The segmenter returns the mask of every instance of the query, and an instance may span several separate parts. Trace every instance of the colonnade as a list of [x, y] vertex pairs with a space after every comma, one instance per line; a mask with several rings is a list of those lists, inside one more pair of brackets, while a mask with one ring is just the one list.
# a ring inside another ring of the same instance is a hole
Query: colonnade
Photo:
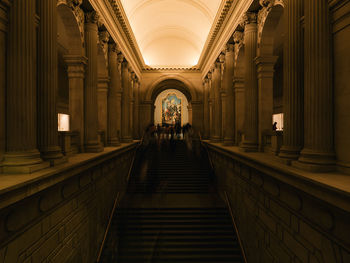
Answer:
[[[275, 5], [282, 5], [284, 9], [283, 67], [284, 65], [283, 102], [284, 125], [283, 136], [283, 144], [280, 151], [279, 157], [282, 161], [310, 171], [326, 171], [334, 169], [335, 161], [333, 135], [333, 104], [331, 76], [331, 61], [329, 7], [327, 2], [314, 0], [279, 1], [267, 0], [260, 2], [261, 7], [259, 12], [248, 12], [243, 15], [242, 21], [219, 56], [205, 76], [203, 81], [204, 101], [204, 118], [210, 120], [204, 123], [204, 131], [205, 137], [216, 143], [220, 142], [226, 145], [238, 145], [243, 152], [264, 151], [265, 136], [272, 133], [273, 91], [274, 67], [277, 57], [270, 54], [265, 54], [261, 51], [263, 47], [259, 40], [258, 28], [263, 26], [266, 16]], [[244, 47], [244, 73], [243, 78], [235, 73], [239, 70], [238, 53]]]
[[[30, 173], [51, 166], [65, 162], [68, 158], [62, 154], [58, 139], [58, 127], [56, 101], [58, 85], [57, 62], [58, 51], [57, 28], [57, 0], [39, 0], [35, 1], [16, 1], [1, 3], [1, 8], [6, 9], [9, 14], [5, 30], [1, 27], [1, 32], [6, 32], [8, 45], [1, 45], [1, 53], [7, 52], [7, 61], [1, 61], [7, 64], [6, 72], [7, 76], [6, 91], [6, 148], [2, 165], [3, 173]], [[69, 89], [70, 130], [79, 133], [79, 152], [99, 152], [103, 151], [104, 144], [100, 137], [100, 129], [107, 135], [106, 144], [110, 146], [117, 146], [122, 142], [130, 142], [133, 138], [132, 130], [134, 118], [138, 120], [138, 110], [134, 105], [134, 96], [138, 101], [139, 80], [130, 64], [120, 50], [116, 41], [111, 38], [105, 28], [103, 34], [99, 33], [102, 25], [98, 15], [95, 11], [84, 12], [84, 45], [82, 55], [68, 54], [64, 56], [67, 67], [67, 73]], [[98, 74], [98, 46], [99, 38], [107, 48], [108, 58], [108, 76], [101, 78]], [[78, 8], [82, 1], [70, 2], [66, 3]]]

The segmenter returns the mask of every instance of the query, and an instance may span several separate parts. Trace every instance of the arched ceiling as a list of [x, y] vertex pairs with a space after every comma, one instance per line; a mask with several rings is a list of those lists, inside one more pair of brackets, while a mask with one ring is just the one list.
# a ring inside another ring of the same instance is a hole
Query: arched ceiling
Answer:
[[217, 12], [218, 12], [221, 0], [121, 0], [124, 9], [146, 64], [152, 67], [191, 67], [196, 65], [203, 49]]

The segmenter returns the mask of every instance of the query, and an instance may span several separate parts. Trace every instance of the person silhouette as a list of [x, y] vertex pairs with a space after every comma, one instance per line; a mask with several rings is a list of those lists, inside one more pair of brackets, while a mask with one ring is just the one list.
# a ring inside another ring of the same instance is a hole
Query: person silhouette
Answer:
[[273, 131], [276, 131], [277, 129], [277, 122], [274, 122], [272, 128]]

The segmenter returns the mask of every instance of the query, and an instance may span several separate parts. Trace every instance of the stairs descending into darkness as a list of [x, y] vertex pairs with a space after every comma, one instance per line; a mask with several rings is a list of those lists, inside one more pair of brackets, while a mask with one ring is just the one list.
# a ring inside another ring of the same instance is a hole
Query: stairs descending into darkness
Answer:
[[115, 211], [102, 255], [101, 262], [114, 262], [123, 263], [130, 262], [161, 263], [170, 262], [174, 263], [181, 262], [244, 262], [240, 248], [230, 215], [222, 200], [218, 197], [214, 190], [208, 162], [204, 157], [197, 157], [187, 151], [185, 143], [179, 140], [170, 146], [163, 146], [160, 150], [153, 146], [145, 152], [138, 164], [137, 174], [130, 181], [128, 191], [119, 208]]

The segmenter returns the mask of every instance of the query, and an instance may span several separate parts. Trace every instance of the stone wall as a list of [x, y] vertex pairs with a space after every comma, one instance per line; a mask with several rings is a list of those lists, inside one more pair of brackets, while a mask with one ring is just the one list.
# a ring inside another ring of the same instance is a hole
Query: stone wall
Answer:
[[[124, 193], [126, 182], [126, 178], [136, 145], [130, 144], [115, 148], [105, 148], [104, 153], [92, 154], [79, 154], [70, 158], [69, 163], [60, 168], [51, 168], [38, 175], [34, 174], [17, 177], [18, 182], [27, 176], [27, 182], [0, 189], [0, 262], [95, 262], [113, 204], [118, 192]], [[4, 174], [0, 178], [0, 186], [6, 183], [9, 179]]]
[[[261, 153], [248, 154], [239, 152], [238, 147], [223, 147], [218, 144], [208, 144], [208, 149], [213, 162], [221, 193], [227, 191], [233, 211], [249, 262], [264, 262], [268, 263], [277, 262], [286, 263], [290, 262], [323, 263], [330, 263], [334, 262], [341, 263], [350, 262], [350, 205], [349, 176], [337, 174], [306, 174], [278, 162], [268, 155]], [[327, 185], [327, 178], [331, 183]]]

